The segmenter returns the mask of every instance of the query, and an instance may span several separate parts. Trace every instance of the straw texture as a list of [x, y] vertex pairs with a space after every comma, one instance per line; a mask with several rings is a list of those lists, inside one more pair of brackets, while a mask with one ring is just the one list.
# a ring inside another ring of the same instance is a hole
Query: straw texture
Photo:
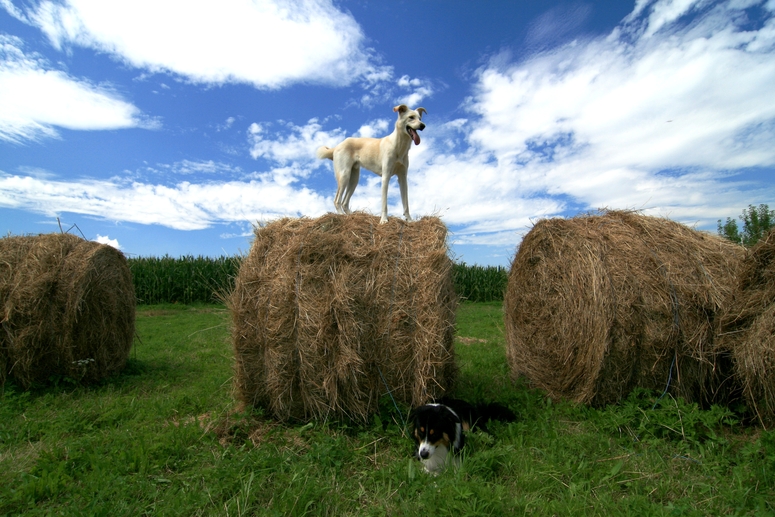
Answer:
[[109, 246], [87, 241], [69, 234], [52, 234], [0, 238], [0, 319], [2, 327], [0, 334], [0, 376], [3, 382], [8, 375], [25, 388], [37, 382], [44, 382], [55, 376], [65, 376], [77, 381], [94, 382], [119, 372], [125, 365], [134, 338], [135, 304], [134, 287], [126, 260], [122, 253]]
[[742, 388], [747, 403], [755, 412], [762, 425], [770, 428], [775, 426], [775, 230], [772, 230], [752, 248], [747, 253], [743, 261], [734, 291], [720, 320], [719, 335], [721, 346], [730, 353], [734, 359], [737, 381]]
[[524, 375], [533, 385], [545, 389], [551, 397], [600, 406], [621, 400], [635, 387], [663, 390], [703, 404], [721, 401], [729, 394], [731, 369], [730, 358], [715, 346], [716, 319], [733, 286], [743, 249], [716, 236], [694, 230], [670, 220], [623, 211], [609, 211], [567, 219], [540, 220], [525, 237], [512, 263], [504, 303], [504, 314], [507, 337], [507, 356], [513, 377]]
[[446, 228], [438, 218], [428, 217], [409, 223], [395, 218], [381, 226], [377, 217], [361, 213], [344, 216], [329, 214], [317, 219], [282, 219], [255, 229], [255, 239], [248, 256], [243, 260], [230, 300], [232, 314], [236, 397], [245, 405], [262, 407], [279, 420], [302, 420], [336, 418], [364, 421], [377, 410], [379, 398], [389, 390], [398, 402], [415, 405], [443, 395], [453, 386], [457, 372], [453, 343], [456, 298], [452, 282], [452, 264], [447, 254]]

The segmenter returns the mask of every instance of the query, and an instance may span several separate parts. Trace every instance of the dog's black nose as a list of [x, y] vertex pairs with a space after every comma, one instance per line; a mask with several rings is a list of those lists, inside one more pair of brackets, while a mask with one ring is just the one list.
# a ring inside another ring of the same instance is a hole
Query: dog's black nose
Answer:
[[425, 125], [424, 123], [421, 123], [419, 127], [419, 130], [424, 130], [426, 126]]
[[420, 453], [421, 460], [422, 459], [427, 459], [429, 456], [429, 452], [426, 450], [422, 450]]

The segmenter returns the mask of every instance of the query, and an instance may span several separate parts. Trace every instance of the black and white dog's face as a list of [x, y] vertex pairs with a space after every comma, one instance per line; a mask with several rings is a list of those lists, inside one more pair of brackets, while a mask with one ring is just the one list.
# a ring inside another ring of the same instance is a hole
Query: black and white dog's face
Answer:
[[441, 404], [427, 404], [414, 409], [410, 416], [413, 426], [413, 437], [416, 443], [415, 455], [423, 464], [425, 470], [431, 473], [436, 473], [444, 468], [447, 463], [447, 458], [450, 453], [457, 454], [464, 445], [463, 422], [457, 413], [448, 406]]
[[416, 443], [415, 455], [422, 463], [427, 472], [437, 474], [449, 464], [460, 466], [458, 454], [464, 446], [464, 434], [474, 426], [489, 434], [486, 423], [492, 419], [510, 423], [518, 418], [509, 408], [498, 403], [487, 403], [474, 406], [462, 400], [450, 398], [442, 398], [439, 403], [426, 404], [415, 409], [410, 413], [410, 421], [413, 427], [412, 435]]

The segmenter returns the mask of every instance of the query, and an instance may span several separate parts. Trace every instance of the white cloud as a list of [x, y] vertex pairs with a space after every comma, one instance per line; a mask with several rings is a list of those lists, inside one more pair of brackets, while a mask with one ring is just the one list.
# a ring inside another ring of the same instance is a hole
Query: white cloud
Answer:
[[635, 11], [626, 19], [628, 21], [633, 20], [635, 16], [641, 15], [650, 3], [651, 11], [647, 20], [644, 37], [650, 37], [659, 31], [664, 27], [670, 25], [693, 10], [708, 4], [708, 0], [664, 0], [655, 2], [645, 2], [641, 1], [637, 2]]
[[361, 126], [354, 136], [358, 137], [373, 138], [380, 138], [385, 136], [392, 132], [393, 128], [391, 122], [386, 119], [376, 119], [378, 120], [371, 121]]
[[[447, 121], [428, 116], [422, 144], [410, 150], [409, 193], [412, 215], [439, 214], [452, 227], [454, 243], [513, 246], [537, 218], [603, 207], [644, 209], [647, 214], [667, 216], [686, 223], [713, 228], [717, 218], [736, 213], [750, 202], [772, 202], [775, 190], [749, 179], [747, 171], [775, 166], [775, 58], [775, 3], [770, 0], [757, 23], [749, 21], [740, 9], [754, 2], [747, 0], [711, 4], [702, 0], [638, 0], [631, 16], [605, 37], [582, 39], [511, 63], [497, 58], [478, 71], [465, 118]], [[21, 208], [47, 214], [70, 212], [181, 229], [198, 229], [224, 222], [254, 221], [284, 215], [320, 215], [332, 208], [333, 181], [322, 195], [303, 183], [317, 167], [331, 162], [315, 160], [314, 151], [320, 145], [335, 146], [348, 135], [342, 128], [326, 129], [326, 121], [313, 119], [301, 125], [282, 121], [251, 123], [248, 133], [251, 157], [269, 162], [268, 170], [248, 175], [226, 164], [210, 161], [185, 161], [155, 168], [180, 174], [238, 173], [241, 181], [182, 182], [164, 186], [151, 181], [58, 181], [49, 175], [0, 176], [0, 206]], [[41, 3], [24, 15], [59, 12], [59, 25], [39, 22], [59, 45], [89, 45], [151, 70], [167, 70], [199, 82], [242, 81], [269, 88], [297, 80], [327, 82], [315, 69], [296, 66], [292, 73], [275, 70], [269, 79], [257, 79], [227, 60], [229, 72], [219, 76], [206, 67], [188, 70], [168, 48], [156, 58], [139, 43], [118, 43], [117, 38], [133, 28], [102, 34], [86, 14], [99, 11], [95, 4], [74, 0], [65, 4]], [[369, 99], [399, 98], [414, 106], [434, 93], [431, 82], [406, 75], [391, 81], [390, 70], [373, 66], [359, 36], [355, 39], [359, 78], [370, 85]], [[379, 176], [364, 174], [350, 206], [378, 213], [380, 204]], [[354, 135], [379, 137], [391, 132], [393, 116], [365, 122]], [[232, 40], [217, 43], [218, 23], [205, 40], [220, 50], [242, 48]], [[391, 216], [402, 213], [395, 179], [389, 191]], [[57, 125], [50, 122], [37, 132], [54, 131]], [[239, 5], [231, 2], [223, 8], [232, 14]], [[21, 56], [38, 68], [37, 57]], [[557, 16], [539, 20], [547, 26]], [[16, 42], [8, 52], [20, 52]], [[303, 6], [331, 6], [304, 2]], [[161, 19], [171, 19], [162, 8]], [[220, 127], [232, 127], [233, 118]]]
[[577, 31], [591, 14], [593, 9], [591, 4], [575, 2], [571, 4], [561, 4], [554, 6], [531, 22], [526, 37], [526, 43], [532, 47], [540, 47], [550, 44], [555, 44]]
[[229, 130], [233, 125], [237, 118], [233, 117], [228, 117], [224, 123], [216, 126], [216, 131], [219, 132]]
[[248, 137], [251, 145], [250, 154], [254, 159], [263, 158], [282, 165], [295, 164], [314, 168], [320, 165], [314, 153], [320, 145], [334, 146], [346, 137], [345, 131], [339, 128], [331, 131], [324, 131], [318, 119], [312, 119], [303, 126], [299, 126], [281, 121], [274, 123], [252, 123], [248, 130]]
[[407, 105], [412, 108], [418, 107], [423, 100], [433, 95], [434, 91], [431, 82], [417, 78], [411, 78], [407, 75], [403, 75], [396, 83], [401, 89], [407, 92], [398, 98], [398, 102]]
[[2, 3], [10, 13], [40, 28], [57, 48], [81, 46], [107, 53], [135, 67], [154, 72], [168, 72], [182, 76], [195, 83], [219, 84], [232, 82], [247, 83], [260, 88], [277, 88], [296, 82], [313, 82], [336, 85], [346, 85], [356, 81], [370, 82], [386, 73], [387, 69], [374, 64], [370, 50], [364, 47], [364, 34], [352, 16], [337, 9], [330, 0], [223, 0], [216, 4], [183, 0], [113, 0], [109, 2], [101, 0], [39, 0], [23, 10], [8, 8], [8, 0]]
[[156, 224], [179, 230], [198, 230], [223, 222], [249, 222], [283, 216], [319, 216], [326, 212], [332, 201], [307, 188], [281, 184], [274, 180], [274, 173], [257, 174], [251, 181], [212, 182], [197, 184], [182, 182], [172, 186], [135, 182], [85, 180], [77, 181], [58, 181], [27, 176], [0, 175], [0, 206], [25, 210], [53, 216], [66, 212], [100, 217], [108, 220], [125, 221], [142, 224]]
[[3, 7], [13, 17], [25, 22], [25, 23], [29, 23], [24, 13], [15, 7], [11, 0], [0, 0], [0, 7]]
[[54, 69], [42, 58], [34, 54], [25, 54], [20, 39], [0, 34], [0, 139], [13, 143], [59, 137], [57, 128], [80, 130], [97, 130], [136, 127], [154, 128], [158, 123], [144, 117], [138, 108], [121, 99], [119, 95], [108, 87], [73, 78], [61, 71]]
[[[720, 214], [739, 211], [757, 196], [765, 202], [775, 197], [775, 192], [733, 180], [742, 170], [775, 165], [775, 60], [772, 43], [772, 18], [764, 20], [758, 29], [752, 29], [739, 9], [753, 2], [728, 2], [709, 6], [703, 1], [639, 1], [632, 15], [607, 37], [575, 42], [507, 66], [497, 61], [481, 69], [469, 107], [479, 117], [471, 117], [469, 141], [477, 150], [463, 160], [492, 190], [517, 201], [547, 198], [567, 201], [589, 210], [601, 207], [646, 209], [646, 213], [665, 215], [684, 221], [712, 225]], [[503, 181], [489, 173], [481, 154], [492, 156]], [[427, 174], [431, 174], [438, 161], [430, 161]], [[681, 17], [693, 14], [689, 23]]]
[[121, 251], [121, 247], [117, 239], [110, 239], [109, 236], [103, 236], [98, 234], [94, 241], [101, 244], [105, 244], [113, 247]]
[[162, 171], [169, 172], [179, 175], [206, 174], [214, 175], [219, 174], [241, 173], [241, 170], [228, 164], [211, 160], [201, 161], [183, 160], [170, 165], [161, 165], [159, 166]]

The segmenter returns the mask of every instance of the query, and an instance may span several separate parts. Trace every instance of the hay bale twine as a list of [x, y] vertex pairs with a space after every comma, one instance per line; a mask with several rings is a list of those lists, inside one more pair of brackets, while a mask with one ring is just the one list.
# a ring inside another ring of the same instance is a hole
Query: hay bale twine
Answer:
[[378, 217], [356, 212], [347, 216], [329, 214], [316, 219], [282, 219], [255, 229], [255, 239], [248, 256], [243, 260], [229, 303], [232, 311], [236, 395], [242, 404], [264, 408], [279, 420], [325, 419], [331, 417], [365, 421], [378, 409], [378, 399], [390, 389], [394, 398], [402, 403], [416, 405], [444, 395], [452, 386], [457, 374], [453, 344], [456, 301], [452, 280], [452, 264], [447, 255], [446, 228], [438, 218], [428, 217], [409, 223], [394, 218], [380, 226]]
[[771, 231], [746, 253], [741, 266], [736, 286], [720, 319], [719, 334], [720, 345], [733, 356], [736, 377], [747, 403], [755, 412], [761, 424], [766, 428], [775, 426], [775, 229]]
[[14, 236], [0, 239], [0, 325], [0, 381], [10, 376], [25, 389], [37, 382], [45, 382], [53, 376], [65, 376], [74, 380], [92, 382], [101, 380], [120, 371], [125, 365], [134, 338], [135, 298], [131, 275], [124, 255], [112, 247], [85, 240], [70, 234], [53, 233], [36, 236]]
[[534, 385], [547, 391], [550, 397], [599, 406], [620, 401], [635, 387], [668, 390], [673, 394], [704, 404], [723, 398], [722, 388], [731, 368], [714, 347], [714, 319], [732, 288], [734, 273], [743, 249], [714, 235], [696, 231], [673, 221], [622, 211], [610, 211], [567, 219], [540, 220], [523, 239], [512, 264], [504, 301], [504, 316], [507, 338], [507, 356], [513, 378], [523, 375]]

